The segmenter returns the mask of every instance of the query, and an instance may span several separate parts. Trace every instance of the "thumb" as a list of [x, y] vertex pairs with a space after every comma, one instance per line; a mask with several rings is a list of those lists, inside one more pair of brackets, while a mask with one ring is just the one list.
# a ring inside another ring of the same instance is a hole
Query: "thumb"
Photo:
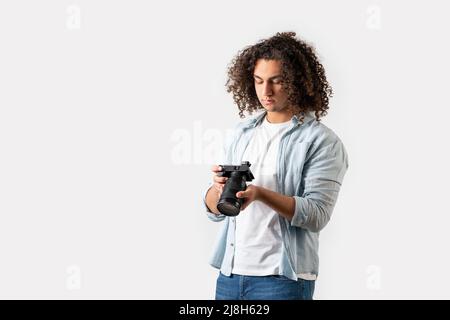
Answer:
[[236, 195], [238, 198], [242, 198], [247, 196], [247, 192], [245, 191], [240, 191], [236, 193]]

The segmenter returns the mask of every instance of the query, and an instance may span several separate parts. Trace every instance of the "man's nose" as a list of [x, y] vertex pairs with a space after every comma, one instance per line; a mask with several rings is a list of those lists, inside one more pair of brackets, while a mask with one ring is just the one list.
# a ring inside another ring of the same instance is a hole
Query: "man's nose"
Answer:
[[272, 89], [270, 84], [265, 84], [263, 88], [263, 95], [266, 96], [271, 96], [273, 93]]

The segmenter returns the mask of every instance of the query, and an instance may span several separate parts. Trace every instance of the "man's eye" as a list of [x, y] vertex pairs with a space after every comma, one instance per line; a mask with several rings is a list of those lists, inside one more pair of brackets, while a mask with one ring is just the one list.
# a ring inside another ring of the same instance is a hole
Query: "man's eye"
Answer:
[[[271, 82], [274, 84], [282, 84], [282, 80], [272, 80]], [[263, 81], [259, 81], [255, 79], [255, 83], [258, 84], [263, 84]]]

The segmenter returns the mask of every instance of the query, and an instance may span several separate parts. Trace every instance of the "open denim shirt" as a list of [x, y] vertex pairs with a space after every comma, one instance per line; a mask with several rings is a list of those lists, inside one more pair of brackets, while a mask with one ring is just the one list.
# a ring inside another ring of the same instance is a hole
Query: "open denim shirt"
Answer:
[[[333, 211], [344, 176], [348, 168], [348, 156], [343, 144], [335, 133], [323, 124], [316, 120], [313, 113], [309, 112], [305, 114], [302, 124], [296, 116], [292, 117], [290, 126], [281, 138], [277, 160], [277, 190], [272, 190], [285, 195], [295, 197], [295, 212], [291, 221], [279, 215], [283, 245], [280, 265], [280, 274], [294, 280], [299, 277], [312, 280], [317, 279], [319, 262], [318, 254], [319, 234], [328, 222]], [[206, 194], [212, 185], [211, 181], [203, 195], [203, 200], [208, 217], [215, 222], [224, 222], [220, 231], [210, 263], [214, 268], [219, 268], [223, 274], [228, 276], [231, 274], [235, 247], [235, 218], [212, 213], [206, 205]], [[225, 164], [239, 165], [243, 161], [242, 156], [256, 128], [264, 118], [266, 111], [256, 116], [238, 124], [235, 128], [233, 136], [224, 148]]]

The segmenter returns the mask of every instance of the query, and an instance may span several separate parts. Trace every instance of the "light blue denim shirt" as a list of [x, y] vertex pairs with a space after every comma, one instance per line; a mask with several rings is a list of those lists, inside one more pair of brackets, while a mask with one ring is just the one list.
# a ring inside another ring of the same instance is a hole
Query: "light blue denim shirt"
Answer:
[[[301, 274], [309, 275], [314, 280], [318, 274], [319, 260], [318, 256], [319, 234], [328, 222], [334, 208], [343, 179], [348, 167], [348, 156], [343, 144], [335, 133], [315, 118], [312, 112], [306, 114], [302, 125], [295, 115], [291, 120], [292, 124], [280, 140], [277, 162], [277, 190], [272, 190], [285, 195], [295, 197], [295, 212], [291, 221], [279, 215], [283, 245], [280, 266], [280, 274], [294, 280]], [[235, 218], [212, 213], [206, 205], [206, 195], [213, 182], [210, 182], [203, 195], [203, 200], [208, 217], [213, 221], [224, 223], [219, 233], [210, 263], [214, 267], [220, 269], [223, 274], [228, 276], [232, 273], [235, 237]], [[258, 115], [240, 123], [236, 126], [231, 140], [224, 146], [225, 164], [239, 165], [243, 161], [242, 156], [256, 128], [265, 117], [266, 111]]]

